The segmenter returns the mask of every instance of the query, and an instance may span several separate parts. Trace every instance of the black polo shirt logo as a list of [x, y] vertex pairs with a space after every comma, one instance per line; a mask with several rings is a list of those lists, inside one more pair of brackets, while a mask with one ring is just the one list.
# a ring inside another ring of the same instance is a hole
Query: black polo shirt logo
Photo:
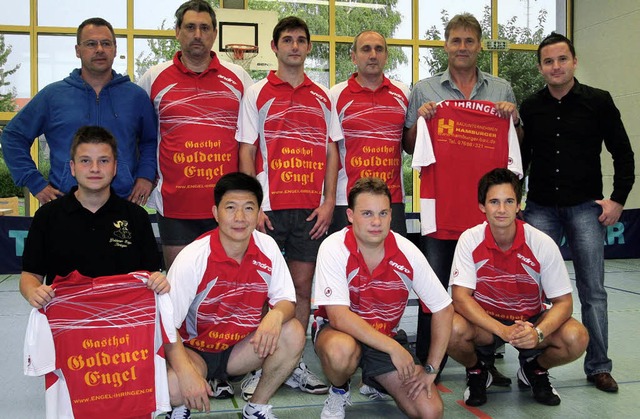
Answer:
[[128, 228], [128, 220], [119, 220], [112, 223], [115, 229], [113, 233], [113, 237], [109, 241], [113, 246], [118, 247], [125, 248], [129, 247], [132, 243], [131, 241], [132, 235]]

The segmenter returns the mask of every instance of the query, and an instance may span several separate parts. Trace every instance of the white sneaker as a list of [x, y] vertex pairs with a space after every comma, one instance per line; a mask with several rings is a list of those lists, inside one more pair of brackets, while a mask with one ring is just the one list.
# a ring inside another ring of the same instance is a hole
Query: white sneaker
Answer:
[[243, 419], [249, 419], [253, 418], [260, 419], [279, 419], [272, 413], [272, 405], [265, 405], [259, 404], [247, 403], [243, 409]]
[[286, 380], [285, 384], [293, 388], [298, 388], [305, 392], [313, 394], [325, 394], [330, 388], [317, 376], [313, 372], [309, 370], [305, 363], [301, 361], [297, 367], [295, 368], [290, 377]]
[[321, 413], [321, 419], [345, 419], [345, 408], [347, 405], [351, 405], [350, 392], [349, 390], [341, 390], [332, 386], [328, 392], [328, 396], [324, 403], [323, 409]]
[[249, 373], [249, 375], [242, 380], [241, 385], [241, 393], [242, 397], [246, 402], [250, 399], [254, 393], [259, 382], [262, 373], [262, 369]]
[[388, 394], [380, 391], [373, 387], [369, 386], [363, 383], [359, 390], [360, 394], [367, 396], [371, 400], [390, 400], [393, 398]]
[[223, 380], [214, 379], [208, 381], [213, 391], [213, 398], [218, 399], [228, 399], [234, 397], [234, 390], [233, 386], [230, 382]]
[[165, 418], [166, 419], [190, 419], [191, 417], [189, 408], [188, 410], [185, 405], [181, 405], [181, 406], [174, 407], [170, 412], [166, 413]]

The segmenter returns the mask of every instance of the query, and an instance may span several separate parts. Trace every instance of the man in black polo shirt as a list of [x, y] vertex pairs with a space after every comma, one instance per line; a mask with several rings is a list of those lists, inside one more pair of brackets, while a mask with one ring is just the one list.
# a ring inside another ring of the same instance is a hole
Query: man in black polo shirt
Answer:
[[[573, 44], [565, 36], [553, 33], [542, 41], [538, 49], [538, 67], [548, 85], [524, 101], [520, 110], [524, 131], [522, 150], [524, 169], [530, 161], [529, 190], [524, 216], [527, 222], [551, 236], [559, 244], [564, 233], [571, 249], [582, 313], [582, 321], [588, 330], [590, 338], [584, 363], [584, 370], [589, 381], [602, 391], [618, 392], [618, 385], [611, 375], [612, 361], [607, 357], [608, 341], [607, 294], [604, 285], [604, 242], [606, 227], [613, 225], [618, 221], [634, 181], [634, 155], [619, 112], [608, 92], [581, 84], [574, 78], [577, 61]], [[614, 174], [613, 191], [609, 199], [604, 199], [600, 156], [603, 142], [613, 158]]]
[[[20, 280], [20, 292], [33, 307], [40, 308], [47, 304], [55, 295], [50, 285], [56, 276], [65, 276], [76, 270], [85, 276], [94, 277], [121, 274], [139, 270], [158, 271], [160, 267], [160, 259], [155, 239], [147, 213], [143, 208], [115, 195], [110, 185], [116, 173], [117, 147], [115, 138], [104, 128], [93, 126], [79, 128], [74, 137], [71, 150], [70, 169], [78, 184], [70, 193], [44, 205], [36, 212], [26, 240], [23, 256], [23, 269]], [[159, 293], [168, 292], [169, 286], [164, 275], [154, 271], [148, 282], [148, 287]]]

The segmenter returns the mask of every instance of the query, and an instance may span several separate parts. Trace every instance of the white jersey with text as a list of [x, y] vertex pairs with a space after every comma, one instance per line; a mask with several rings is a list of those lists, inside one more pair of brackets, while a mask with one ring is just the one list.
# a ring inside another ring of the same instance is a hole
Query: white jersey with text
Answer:
[[422, 117], [418, 119], [417, 126], [418, 131], [412, 163], [413, 168], [420, 171], [420, 193], [421, 233], [437, 239], [450, 240], [457, 240], [463, 231], [484, 221], [484, 214], [478, 209], [477, 192], [478, 181], [485, 173], [498, 167], [507, 168], [522, 178], [523, 173], [518, 138], [511, 119], [498, 116], [494, 103], [485, 101], [455, 100], [448, 100], [438, 103], [436, 114], [427, 123]]
[[402, 164], [402, 139], [409, 94], [409, 88], [400, 82], [384, 77], [381, 85], [375, 91], [359, 85], [356, 72], [349, 79], [330, 88], [330, 97], [336, 109], [343, 135], [342, 141], [337, 141], [340, 155], [340, 169], [338, 175], [336, 205], [347, 205], [347, 194], [358, 179], [365, 177], [377, 177], [386, 182], [391, 194], [393, 203], [404, 203], [404, 194]]
[[247, 72], [235, 64], [222, 61], [212, 52], [212, 59], [207, 69], [199, 74], [190, 70], [181, 62], [182, 51], [178, 51], [172, 61], [156, 65], [147, 71], [138, 83], [149, 95], [158, 116], [158, 182], [149, 199], [149, 205], [165, 217], [181, 219], [210, 219], [213, 203], [213, 189], [219, 178], [228, 173], [238, 171], [238, 145], [235, 139], [241, 100], [246, 90], [253, 82]]
[[108, 412], [109, 417], [136, 418], [149, 418], [160, 412], [170, 410], [166, 365], [163, 344], [176, 341], [176, 331], [172, 324], [173, 310], [168, 294], [158, 295], [146, 286], [147, 272], [92, 278], [86, 277], [75, 271], [65, 277], [57, 277], [52, 284], [56, 296], [43, 308], [31, 312], [24, 345], [24, 375], [36, 376], [45, 375], [46, 393], [46, 418], [83, 418], [100, 417]]
[[303, 82], [295, 88], [277, 76], [275, 71], [271, 71], [266, 78], [249, 87], [243, 99], [239, 119], [238, 133], [236, 137], [239, 142], [256, 145], [255, 173], [263, 188], [264, 196], [261, 208], [265, 211], [291, 209], [316, 209], [324, 199], [323, 193], [326, 170], [328, 143], [341, 136], [335, 109], [331, 103], [327, 88], [313, 81], [305, 75]]

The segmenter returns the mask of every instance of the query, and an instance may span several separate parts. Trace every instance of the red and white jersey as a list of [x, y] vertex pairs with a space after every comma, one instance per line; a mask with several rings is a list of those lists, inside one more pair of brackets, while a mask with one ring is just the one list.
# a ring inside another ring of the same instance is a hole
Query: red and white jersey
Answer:
[[384, 260], [370, 273], [362, 255], [359, 251], [355, 237], [351, 227], [345, 227], [324, 240], [320, 247], [316, 265], [314, 288], [314, 303], [320, 307], [314, 313], [314, 317], [328, 319], [324, 305], [338, 305], [347, 306], [379, 332], [389, 336], [395, 336], [399, 321], [404, 313], [411, 289], [415, 292], [423, 305], [433, 312], [438, 312], [451, 304], [451, 298], [443, 287], [420, 250], [407, 239], [391, 231], [384, 242], [385, 252]]
[[552, 299], [572, 292], [572, 288], [567, 270], [558, 247], [550, 237], [526, 223], [516, 219], [516, 235], [511, 248], [503, 252], [496, 244], [489, 226], [486, 222], [465, 231], [460, 237], [455, 251], [449, 283], [474, 290], [473, 297], [490, 316], [506, 320], [526, 320], [543, 311], [544, 297]]
[[404, 203], [402, 163], [402, 139], [406, 113], [408, 105], [409, 88], [402, 83], [384, 77], [382, 84], [374, 91], [362, 86], [356, 81], [357, 72], [350, 79], [331, 88], [330, 95], [339, 119], [343, 135], [342, 141], [338, 142], [341, 166], [338, 175], [336, 205], [347, 205], [348, 192], [358, 179], [365, 177], [377, 177], [385, 181], [390, 189], [393, 203]]
[[322, 200], [323, 186], [326, 169], [327, 143], [341, 136], [337, 119], [326, 88], [315, 83], [305, 75], [303, 83], [294, 88], [287, 82], [280, 80], [272, 70], [266, 78], [256, 83], [248, 89], [243, 100], [239, 120], [238, 141], [257, 146], [255, 171], [264, 191], [262, 210], [300, 209], [313, 209], [318, 207]]
[[158, 183], [149, 200], [149, 205], [166, 217], [182, 219], [197, 219], [210, 218], [213, 204], [213, 189], [219, 178], [225, 174], [238, 171], [238, 145], [235, 139], [240, 104], [246, 88], [253, 83], [247, 72], [237, 65], [222, 61], [213, 53], [209, 67], [203, 73], [196, 73], [186, 68], [180, 60], [182, 54], [179, 50], [171, 61], [154, 66], [144, 74], [139, 83], [149, 94], [159, 119], [158, 136]]
[[484, 214], [478, 209], [477, 192], [478, 181], [485, 173], [498, 167], [507, 168], [522, 178], [523, 173], [518, 139], [511, 118], [502, 118], [497, 115], [494, 103], [486, 101], [449, 100], [439, 102], [435, 116], [425, 123], [424, 118], [419, 118], [417, 124], [418, 133], [411, 167], [420, 171], [421, 233], [439, 239], [456, 240], [464, 230], [485, 221]]
[[168, 294], [158, 295], [146, 286], [148, 272], [136, 272], [128, 274], [93, 278], [86, 277], [75, 271], [65, 277], [56, 277], [52, 285], [56, 296], [42, 310], [33, 309], [28, 323], [24, 349], [24, 375], [37, 376], [46, 374], [46, 418], [79, 418], [102, 417], [107, 411], [110, 416], [128, 418], [150, 418], [155, 413], [170, 410], [166, 365], [163, 344], [176, 341], [176, 332], [172, 323], [173, 313]]
[[295, 302], [295, 291], [291, 277], [281, 252], [275, 241], [266, 234], [254, 231], [247, 250], [240, 264], [234, 259], [228, 258], [219, 238], [219, 230], [215, 229], [197, 239], [180, 252], [168, 272], [168, 279], [171, 285], [170, 295], [174, 308], [174, 324], [179, 330], [185, 345], [205, 352], [221, 352], [243, 340], [246, 336], [257, 329], [262, 317], [262, 309], [265, 302], [272, 306], [283, 300]]

